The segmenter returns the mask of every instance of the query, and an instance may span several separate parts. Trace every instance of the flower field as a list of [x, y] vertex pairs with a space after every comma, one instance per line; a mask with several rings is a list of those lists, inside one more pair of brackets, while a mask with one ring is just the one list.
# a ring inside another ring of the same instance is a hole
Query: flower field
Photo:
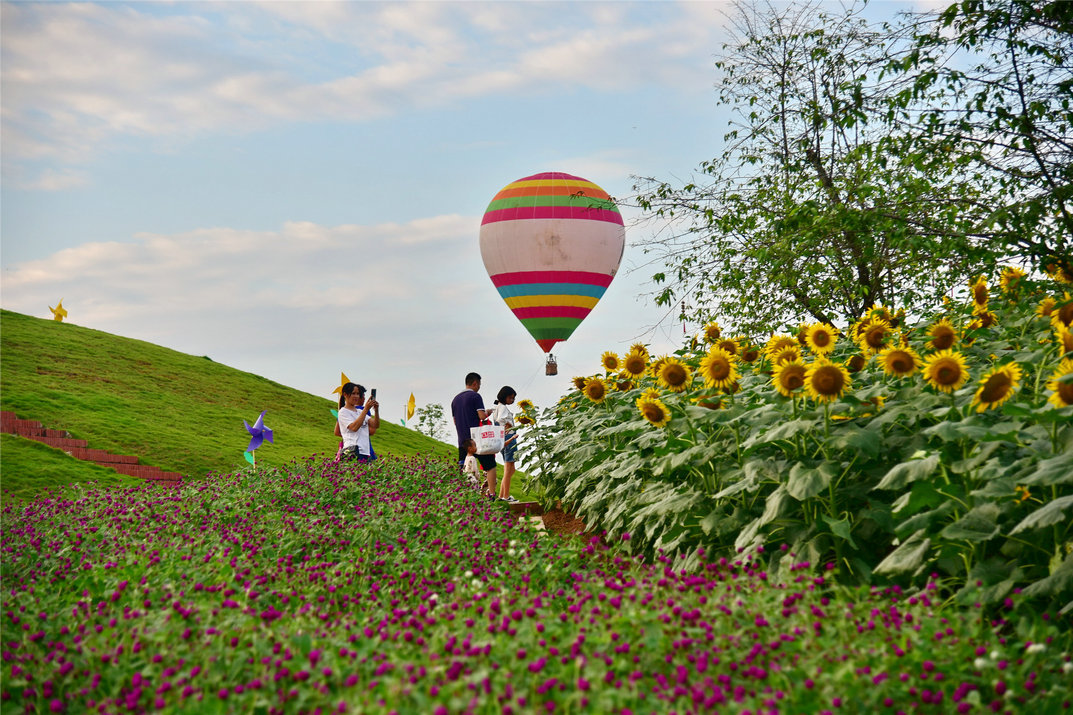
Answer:
[[1030, 282], [1020, 270], [1007, 267], [1000, 275], [973, 279], [960, 300], [949, 300], [932, 314], [911, 321], [902, 311], [876, 305], [853, 326], [805, 324], [762, 339], [739, 336], [713, 322], [673, 355], [653, 356], [639, 343], [622, 355], [606, 352], [595, 375], [575, 377], [575, 388], [524, 437], [522, 457], [536, 464], [544, 500], [569, 505], [590, 527], [614, 535], [631, 534], [630, 548], [651, 558], [662, 552], [695, 564], [700, 550], [721, 556], [768, 546], [767, 569], [784, 577], [794, 562], [772, 546], [782, 544], [812, 563], [835, 561], [842, 581], [866, 584], [938, 582], [962, 604], [999, 604], [1018, 588], [1042, 606], [1073, 612], [1073, 298], [1058, 281]]
[[2, 512], [3, 640], [0, 709], [5, 712], [160, 712], [637, 713], [645, 712], [820, 713], [852, 707], [869, 712], [1060, 712], [1073, 700], [1069, 633], [1053, 614], [1021, 608], [1021, 596], [1011, 592], [998, 616], [986, 617], [982, 608], [941, 608], [934, 583], [911, 593], [898, 588], [852, 589], [836, 584], [837, 567], [795, 561], [782, 584], [763, 571], [764, 554], [698, 562], [690, 571], [675, 570], [667, 557], [641, 563], [617, 546], [539, 534], [463, 485], [452, 464], [386, 458], [369, 465], [346, 466], [313, 459], [276, 470], [219, 475], [175, 489], [146, 486], [41, 500]]

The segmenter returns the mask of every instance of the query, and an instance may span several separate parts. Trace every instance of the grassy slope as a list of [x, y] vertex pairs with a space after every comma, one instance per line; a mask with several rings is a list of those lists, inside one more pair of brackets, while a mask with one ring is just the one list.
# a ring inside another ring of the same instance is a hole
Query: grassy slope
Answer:
[[[142, 462], [195, 477], [211, 471], [234, 471], [248, 466], [242, 455], [250, 439], [241, 421], [253, 422], [263, 408], [268, 410], [264, 422], [273, 430], [275, 441], [257, 450], [258, 465], [278, 465], [317, 453], [334, 453], [339, 442], [332, 434], [335, 403], [217, 363], [208, 358], [184, 354], [155, 345], [65, 323], [40, 319], [8, 311], [0, 311], [0, 407], [26, 419], [40, 420], [46, 427], [66, 429], [75, 437], [87, 440], [90, 447], [139, 456]], [[373, 439], [377, 453], [398, 455], [427, 454], [450, 457], [455, 449], [417, 432], [385, 421]], [[0, 467], [4, 490], [15, 488], [27, 475], [21, 465], [34, 460], [16, 440], [4, 440]], [[76, 461], [69, 469], [99, 468]]]

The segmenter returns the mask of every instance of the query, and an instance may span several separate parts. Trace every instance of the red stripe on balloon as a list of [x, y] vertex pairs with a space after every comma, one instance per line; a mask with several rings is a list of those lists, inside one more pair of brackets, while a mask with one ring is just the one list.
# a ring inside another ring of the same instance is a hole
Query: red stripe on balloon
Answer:
[[537, 206], [535, 207], [516, 207], [486, 212], [482, 220], [482, 225], [503, 221], [514, 220], [559, 219], [603, 221], [620, 225], [624, 225], [621, 215], [616, 211], [586, 207], [566, 206]]
[[510, 285], [552, 283], [576, 283], [608, 287], [613, 279], [612, 275], [601, 273], [581, 271], [520, 271], [508, 273], [502, 273], [489, 276], [496, 288]]
[[518, 319], [545, 318], [560, 318], [564, 317], [571, 318], [584, 319], [589, 313], [591, 309], [582, 307], [570, 306], [544, 306], [540, 307], [524, 307], [512, 309], [514, 314]]

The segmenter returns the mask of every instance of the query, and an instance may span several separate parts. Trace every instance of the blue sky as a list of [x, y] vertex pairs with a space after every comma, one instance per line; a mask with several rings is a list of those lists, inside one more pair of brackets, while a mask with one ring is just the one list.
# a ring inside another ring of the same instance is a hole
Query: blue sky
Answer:
[[[626, 209], [628, 246], [620, 272], [600, 303], [567, 343], [558, 345], [559, 377], [543, 376], [543, 353], [503, 304], [483, 269], [478, 246], [479, 220], [492, 196], [509, 182], [540, 171], [565, 171], [595, 182], [615, 196], [629, 196], [634, 175], [686, 179], [700, 162], [719, 153], [730, 114], [716, 106], [714, 58], [725, 38], [727, 2], [426, 2], [49, 3], [2, 4], [2, 190], [0, 302], [4, 308], [42, 317], [62, 297], [72, 322], [204, 356], [328, 398], [341, 373], [379, 390], [385, 417], [397, 422], [411, 390], [419, 404], [448, 404], [470, 369], [482, 373], [486, 402], [505, 383], [543, 407], [554, 403], [573, 375], [596, 373], [600, 354], [643, 339], [657, 354], [675, 349], [683, 328], [644, 297], [652, 271], [639, 246], [653, 229], [628, 225], [638, 215]], [[872, 12], [891, 16], [901, 5], [879, 2]], [[263, 406], [248, 405], [251, 420]]]

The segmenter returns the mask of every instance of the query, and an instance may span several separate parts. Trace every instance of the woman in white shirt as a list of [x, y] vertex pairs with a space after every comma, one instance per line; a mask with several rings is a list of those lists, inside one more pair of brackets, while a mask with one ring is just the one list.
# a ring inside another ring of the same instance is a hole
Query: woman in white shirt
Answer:
[[339, 432], [343, 440], [341, 459], [355, 459], [359, 461], [368, 461], [375, 459], [370, 438], [380, 426], [378, 403], [375, 399], [365, 400], [365, 387], [348, 381], [343, 385], [338, 414], [338, 422]]
[[513, 414], [508, 405], [513, 404], [516, 397], [516, 391], [508, 386], [504, 386], [498, 393], [492, 416], [494, 422], [504, 427], [504, 446], [502, 452], [504, 463], [504, 471], [499, 490], [499, 499], [513, 502], [518, 501], [510, 495], [511, 481], [512, 476], [515, 471], [515, 454], [517, 446], [517, 435], [514, 431], [514, 423]]

